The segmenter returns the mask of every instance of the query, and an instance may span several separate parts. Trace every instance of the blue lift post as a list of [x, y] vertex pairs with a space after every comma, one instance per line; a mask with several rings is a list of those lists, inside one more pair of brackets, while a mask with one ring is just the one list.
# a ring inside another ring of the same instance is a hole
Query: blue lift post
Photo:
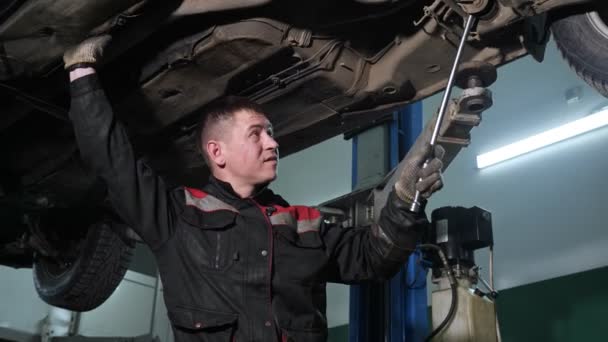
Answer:
[[[408, 264], [403, 267], [395, 277], [385, 284], [370, 283], [350, 286], [349, 342], [422, 342], [428, 333], [427, 291], [426, 286], [427, 270], [423, 264], [420, 253], [416, 251], [409, 259]], [[422, 129], [422, 103], [418, 102], [407, 106], [393, 114], [393, 119], [389, 124], [389, 157], [390, 169], [394, 168], [405, 155]], [[357, 185], [357, 156], [358, 140], [356, 135], [352, 141], [353, 151], [353, 164], [352, 186], [354, 190]]]

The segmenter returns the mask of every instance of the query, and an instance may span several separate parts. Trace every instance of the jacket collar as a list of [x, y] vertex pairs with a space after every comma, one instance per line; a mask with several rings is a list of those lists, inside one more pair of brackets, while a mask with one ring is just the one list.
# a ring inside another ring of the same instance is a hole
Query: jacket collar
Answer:
[[221, 180], [217, 178], [210, 174], [208, 185], [206, 190], [212, 195], [224, 201], [229, 202], [233, 205], [239, 203], [247, 203], [252, 204], [251, 199], [257, 202], [261, 199], [268, 197], [268, 192], [270, 192], [267, 188], [269, 183], [261, 184], [255, 191], [254, 195], [248, 198], [241, 198], [234, 190], [231, 184], [227, 182]]

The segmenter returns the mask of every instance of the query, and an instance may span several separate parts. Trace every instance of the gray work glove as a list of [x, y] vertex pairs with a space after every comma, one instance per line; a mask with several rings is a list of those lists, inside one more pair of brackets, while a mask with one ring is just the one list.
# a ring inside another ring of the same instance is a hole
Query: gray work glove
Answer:
[[[435, 192], [439, 190], [443, 187], [441, 172], [443, 165], [442, 161], [445, 151], [440, 145], [436, 145], [432, 151], [430, 143], [437, 115], [427, 125], [405, 157], [403, 161], [404, 164], [401, 172], [395, 184], [396, 193], [400, 199], [409, 204], [413, 204], [416, 190], [420, 191], [422, 199], [427, 199]], [[432, 159], [424, 169], [423, 165], [428, 158]]]
[[80, 67], [92, 67], [98, 64], [103, 57], [105, 48], [111, 40], [111, 36], [106, 34], [89, 38], [85, 40], [81, 43], [66, 50], [63, 56], [63, 58], [66, 70], [70, 71]]

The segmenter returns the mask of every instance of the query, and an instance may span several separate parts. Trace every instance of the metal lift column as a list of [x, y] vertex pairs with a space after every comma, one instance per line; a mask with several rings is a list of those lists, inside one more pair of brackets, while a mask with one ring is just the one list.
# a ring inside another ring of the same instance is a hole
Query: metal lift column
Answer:
[[[427, 293], [426, 286], [427, 270], [423, 264], [420, 253], [416, 251], [393, 279], [385, 283], [368, 283], [350, 286], [350, 299], [349, 342], [360, 342], [382, 341], [389, 342], [421, 342], [428, 333]], [[353, 165], [352, 186], [354, 190], [364, 187], [383, 178], [405, 155], [422, 129], [422, 103], [418, 102], [393, 113], [391, 121], [386, 124], [369, 129], [353, 137]]]

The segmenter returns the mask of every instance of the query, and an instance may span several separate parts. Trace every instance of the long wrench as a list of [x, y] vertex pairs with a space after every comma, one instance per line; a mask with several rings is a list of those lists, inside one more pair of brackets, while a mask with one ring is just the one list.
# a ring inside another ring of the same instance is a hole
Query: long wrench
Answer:
[[[455, 77], [460, 61], [463, 50], [474, 20], [473, 15], [469, 15], [466, 20], [463, 33], [459, 44], [454, 62], [451, 70], [446, 88], [440, 107], [439, 114], [436, 121], [430, 142], [431, 149], [431, 153], [433, 153], [437, 138], [440, 130], [440, 126], [446, 111], [449, 99], [451, 95], [452, 89], [455, 82]], [[417, 190], [410, 208], [411, 212], [419, 212], [421, 206], [420, 195], [421, 197], [420, 191]], [[422, 166], [426, 168], [431, 159], [429, 157]]]

